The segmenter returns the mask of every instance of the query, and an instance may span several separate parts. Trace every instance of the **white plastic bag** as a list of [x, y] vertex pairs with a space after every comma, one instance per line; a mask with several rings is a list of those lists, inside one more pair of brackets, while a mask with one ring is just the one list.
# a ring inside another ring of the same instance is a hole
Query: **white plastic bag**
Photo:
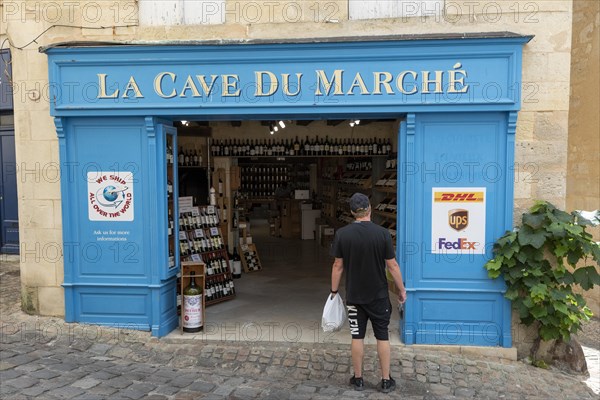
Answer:
[[339, 330], [344, 325], [346, 317], [345, 308], [342, 300], [340, 295], [336, 293], [335, 295], [328, 295], [326, 303], [324, 307], [322, 318], [322, 328], [324, 332], [331, 332]]

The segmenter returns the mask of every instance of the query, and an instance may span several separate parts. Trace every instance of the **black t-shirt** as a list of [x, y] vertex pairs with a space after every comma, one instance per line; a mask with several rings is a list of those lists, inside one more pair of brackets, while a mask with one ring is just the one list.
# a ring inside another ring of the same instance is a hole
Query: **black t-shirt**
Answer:
[[388, 230], [369, 221], [363, 221], [350, 224], [338, 230], [335, 235], [331, 253], [332, 257], [342, 258], [346, 277], [346, 301], [350, 304], [367, 304], [371, 302], [388, 296], [388, 289], [385, 260], [393, 259], [395, 255], [391, 236]]

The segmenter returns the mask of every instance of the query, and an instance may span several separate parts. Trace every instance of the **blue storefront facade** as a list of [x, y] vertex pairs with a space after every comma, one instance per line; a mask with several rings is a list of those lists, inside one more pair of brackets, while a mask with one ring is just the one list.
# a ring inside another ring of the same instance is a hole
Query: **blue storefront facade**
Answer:
[[[398, 212], [397, 255], [409, 295], [400, 329], [405, 344], [453, 344], [512, 347], [511, 308], [502, 281], [489, 279], [483, 265], [491, 255], [492, 243], [513, 225], [514, 140], [520, 102], [522, 48], [532, 37], [503, 33], [478, 35], [378, 38], [305, 42], [188, 43], [152, 45], [68, 44], [47, 48], [52, 96], [51, 110], [59, 139], [62, 173], [61, 188], [63, 218], [65, 321], [124, 326], [150, 331], [161, 338], [177, 327], [176, 278], [180, 266], [170, 268], [167, 241], [166, 156], [168, 139], [176, 147], [177, 134], [171, 123], [184, 119], [219, 120], [241, 120], [379, 118], [402, 118], [398, 135]], [[107, 208], [96, 194], [108, 187], [118, 201]], [[448, 230], [449, 218], [463, 222], [461, 234]], [[473, 236], [463, 234], [467, 219]]]

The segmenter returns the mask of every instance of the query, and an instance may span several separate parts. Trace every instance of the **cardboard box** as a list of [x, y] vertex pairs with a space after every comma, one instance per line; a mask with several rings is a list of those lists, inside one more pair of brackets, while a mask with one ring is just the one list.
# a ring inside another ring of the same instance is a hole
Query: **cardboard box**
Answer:
[[298, 200], [303, 199], [309, 199], [310, 197], [310, 191], [308, 190], [295, 190], [294, 195], [294, 199]]
[[312, 210], [312, 203], [301, 203], [300, 208], [302, 210]]

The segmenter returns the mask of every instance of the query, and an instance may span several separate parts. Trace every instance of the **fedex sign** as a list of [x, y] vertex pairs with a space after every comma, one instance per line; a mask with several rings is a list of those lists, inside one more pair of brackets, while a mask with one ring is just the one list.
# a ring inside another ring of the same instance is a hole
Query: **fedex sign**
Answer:
[[460, 250], [475, 250], [476, 242], [469, 241], [465, 238], [460, 238], [456, 241], [449, 241], [445, 238], [439, 238], [438, 245], [438, 249], [445, 249], [449, 250], [453, 249]]
[[485, 254], [486, 204], [486, 188], [463, 188], [432, 188], [432, 231], [431, 235], [432, 253], [445, 254]]

